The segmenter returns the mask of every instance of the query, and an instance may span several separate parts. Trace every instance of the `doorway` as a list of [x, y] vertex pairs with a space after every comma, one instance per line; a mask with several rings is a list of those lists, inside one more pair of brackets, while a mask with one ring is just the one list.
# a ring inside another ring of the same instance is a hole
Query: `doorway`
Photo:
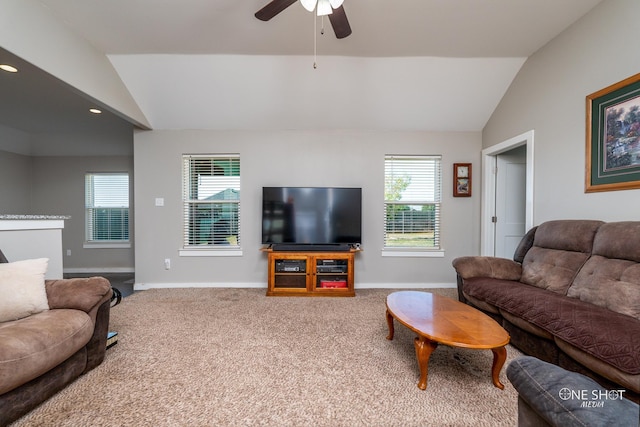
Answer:
[[532, 130], [486, 149], [482, 151], [483, 182], [481, 224], [481, 255], [511, 258], [523, 234], [533, 226], [533, 168], [534, 134]]

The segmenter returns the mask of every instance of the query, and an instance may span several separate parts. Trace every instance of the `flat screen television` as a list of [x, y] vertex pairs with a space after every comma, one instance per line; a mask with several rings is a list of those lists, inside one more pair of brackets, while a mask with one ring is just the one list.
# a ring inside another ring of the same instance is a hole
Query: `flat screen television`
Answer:
[[293, 250], [293, 247], [305, 245], [308, 247], [332, 245], [344, 247], [361, 243], [362, 193], [361, 188], [317, 187], [263, 187], [262, 204], [262, 243], [278, 245], [282, 248]]

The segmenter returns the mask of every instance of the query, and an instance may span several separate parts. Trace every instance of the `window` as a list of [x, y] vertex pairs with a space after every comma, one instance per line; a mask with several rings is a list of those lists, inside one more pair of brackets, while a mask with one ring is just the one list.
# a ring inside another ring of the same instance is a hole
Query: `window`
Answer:
[[441, 188], [441, 156], [416, 156], [410, 155], [402, 156], [386, 155], [385, 160], [385, 190], [384, 197], [385, 221], [384, 248], [440, 249], [440, 238], [439, 234], [440, 224]]
[[120, 243], [129, 241], [129, 177], [127, 173], [86, 173], [85, 178], [85, 204], [86, 238], [87, 243]]
[[240, 205], [240, 160], [239, 155], [183, 155], [183, 204], [184, 226], [184, 248], [238, 248], [240, 244], [240, 227], [239, 223]]

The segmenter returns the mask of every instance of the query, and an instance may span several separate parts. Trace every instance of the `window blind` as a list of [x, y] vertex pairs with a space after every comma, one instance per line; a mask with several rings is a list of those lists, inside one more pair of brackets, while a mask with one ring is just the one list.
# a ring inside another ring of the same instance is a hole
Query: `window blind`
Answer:
[[87, 173], [85, 177], [85, 214], [86, 242], [121, 242], [129, 240], [129, 177], [127, 173]]
[[240, 246], [240, 158], [238, 154], [226, 155], [183, 155], [183, 187], [184, 247], [225, 246], [236, 248]]
[[387, 155], [385, 159], [384, 230], [384, 248], [407, 248], [440, 249], [440, 230], [441, 180], [441, 156]]

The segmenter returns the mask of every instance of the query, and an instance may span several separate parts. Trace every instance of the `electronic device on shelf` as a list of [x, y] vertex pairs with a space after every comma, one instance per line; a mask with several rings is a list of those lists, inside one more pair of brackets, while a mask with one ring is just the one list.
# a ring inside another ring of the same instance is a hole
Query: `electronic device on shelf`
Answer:
[[315, 270], [319, 273], [345, 273], [348, 271], [346, 265], [337, 265], [331, 266], [317, 265]]
[[275, 263], [275, 268], [276, 272], [306, 272], [306, 260], [277, 260]]
[[305, 252], [340, 252], [349, 251], [352, 249], [352, 245], [348, 244], [308, 244], [286, 243], [275, 243], [269, 246], [273, 251]]
[[316, 268], [317, 273], [347, 273], [348, 269], [347, 260], [323, 259], [317, 261]]
[[321, 280], [320, 283], [320, 287], [323, 288], [346, 288], [347, 284], [346, 280]]

